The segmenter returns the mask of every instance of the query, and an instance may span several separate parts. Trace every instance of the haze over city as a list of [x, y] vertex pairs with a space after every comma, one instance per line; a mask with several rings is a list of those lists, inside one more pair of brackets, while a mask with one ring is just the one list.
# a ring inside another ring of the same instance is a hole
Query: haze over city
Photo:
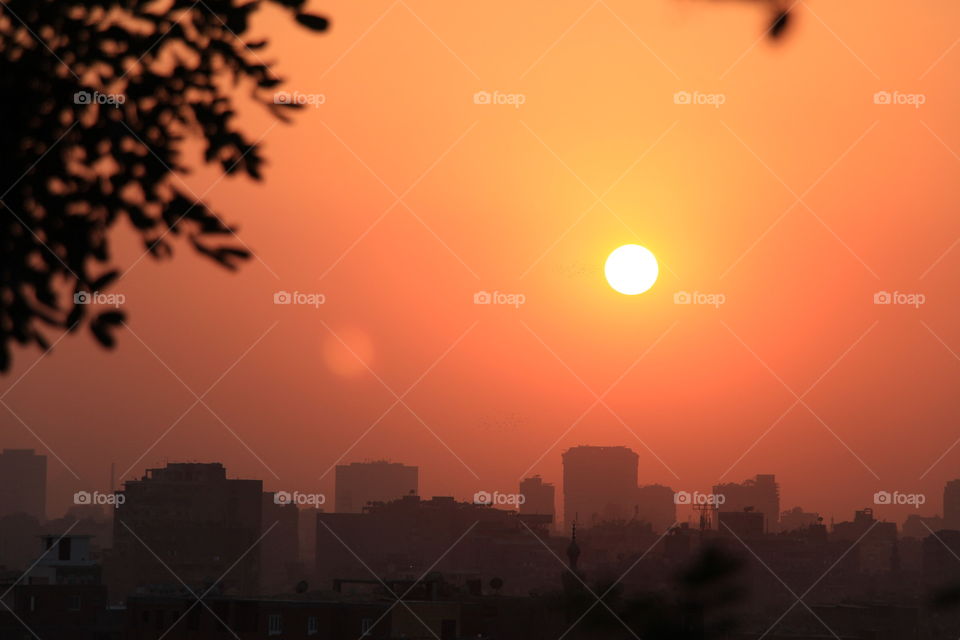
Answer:
[[[959, 6], [947, 3], [660, 0], [454, 4], [431, 0], [210, 2], [129, 6], [0, 2], [0, 52], [7, 66], [0, 185], [5, 244], [0, 253], [0, 447], [44, 479], [41, 493], [8, 492], [5, 516], [30, 515], [29, 535], [60, 536], [74, 517], [91, 519], [90, 558], [112, 607], [161, 583], [118, 573], [133, 545], [116, 509], [82, 513], [78, 496], [146, 495], [165, 482], [217, 487], [223, 502], [190, 503], [194, 514], [243, 501], [245, 533], [265, 533], [273, 495], [306, 496], [281, 545], [302, 545], [280, 562], [265, 556], [225, 596], [259, 597], [361, 577], [349, 556], [325, 562], [304, 550], [341, 525], [381, 559], [376, 579], [404, 581], [445, 538], [404, 538], [420, 516], [445, 533], [474, 518], [498, 532], [532, 532], [570, 571], [562, 583], [547, 560], [510, 582], [479, 547], [450, 560], [448, 580], [475, 596], [579, 593], [570, 576], [596, 579], [649, 548], [663, 563], [632, 589], [667, 588], [675, 568], [728, 529], [770, 544], [781, 558], [794, 558], [781, 545], [816, 546], [815, 561], [830, 565], [863, 532], [881, 540], [820, 602], [915, 607], [917, 624], [933, 639], [941, 619], [924, 617], [933, 541], [953, 550], [952, 483], [960, 477], [960, 298], [960, 235]], [[397, 473], [362, 498], [341, 499], [340, 469], [384, 463]], [[17, 541], [6, 550], [12, 590], [35, 554]], [[577, 499], [565, 460], [587, 457], [580, 476], [601, 482]], [[254, 542], [242, 536], [204, 552], [234, 557]], [[160, 530], [132, 499], [129, 522]], [[656, 536], [699, 541], [666, 551]], [[545, 493], [524, 513], [525, 491]], [[400, 532], [381, 545], [381, 527]]]
[[[325, 95], [325, 103], [295, 112], [287, 125], [238, 95], [239, 118], [268, 154], [264, 183], [222, 177], [218, 168], [200, 166], [182, 181], [217, 207], [256, 256], [236, 274], [215, 268], [185, 250], [162, 264], [149, 259], [121, 224], [115, 231], [115, 258], [127, 270], [111, 291], [124, 294], [128, 328], [110, 353], [73, 334], [37, 363], [36, 349], [16, 353], [3, 425], [8, 447], [50, 447], [64, 462], [51, 465], [52, 506], [61, 511], [75, 489], [106, 486], [111, 461], [127, 479], [167, 459], [222, 460], [239, 475], [264, 477], [269, 486], [331, 490], [329, 470], [348, 449], [350, 459], [391, 458], [422, 466], [427, 491], [466, 497], [480, 488], [510, 488], [527, 472], [558, 480], [560, 449], [582, 443], [631, 446], [640, 453], [642, 480], [695, 487], [772, 471], [783, 481], [786, 501], [838, 515], [857, 507], [879, 487], [935, 493], [958, 464], [955, 387], [960, 375], [954, 281], [958, 271], [955, 174], [960, 136], [955, 113], [953, 6], [906, 11], [873, 3], [814, 6], [795, 18], [793, 37], [774, 46], [756, 38], [760, 13], [738, 3], [613, 3], [540, 9], [534, 5], [468, 8], [335, 2], [321, 9], [337, 18], [337, 28], [318, 39], [268, 10], [253, 23], [257, 33], [273, 34], [270, 51], [288, 90]], [[628, 242], [650, 247], [661, 264], [659, 283], [641, 296], [621, 296], [603, 281], [603, 261], [612, 249]], [[322, 306], [273, 304], [277, 290], [323, 294]], [[677, 291], [723, 293], [722, 306], [673, 304]], [[877, 291], [923, 293], [923, 305], [874, 305]], [[474, 305], [479, 290], [524, 294], [523, 305]], [[722, 106], [674, 104], [677, 91], [724, 94]], [[525, 94], [522, 106], [473, 103], [477, 91]], [[923, 106], [873, 103], [879, 91], [925, 94]]]

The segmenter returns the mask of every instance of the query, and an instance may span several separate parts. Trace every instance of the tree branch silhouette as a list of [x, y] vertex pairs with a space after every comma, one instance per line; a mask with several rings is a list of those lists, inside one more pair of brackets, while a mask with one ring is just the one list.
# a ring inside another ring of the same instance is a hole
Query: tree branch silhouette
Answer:
[[12, 343], [50, 348], [43, 328], [72, 332], [87, 324], [96, 340], [106, 347], [114, 346], [113, 330], [124, 322], [124, 313], [114, 310], [92, 314], [88, 294], [108, 288], [120, 276], [112, 256], [109, 230], [125, 220], [138, 234], [146, 251], [157, 260], [171, 257], [177, 238], [229, 270], [250, 256], [248, 251], [229, 242], [234, 230], [178, 180], [189, 171], [181, 159], [186, 141], [200, 140], [205, 164], [219, 164], [225, 173], [260, 180], [263, 159], [257, 146], [237, 126], [228, 84], [252, 86], [252, 96], [280, 119], [292, 104], [275, 104], [270, 91], [282, 82], [258, 55], [268, 42], [244, 39], [251, 17], [267, 2], [288, 11], [299, 25], [319, 33], [328, 29], [327, 19], [304, 12], [305, 0], [5, 0], [0, 3], [0, 118], [0, 239], [0, 372], [10, 369]]

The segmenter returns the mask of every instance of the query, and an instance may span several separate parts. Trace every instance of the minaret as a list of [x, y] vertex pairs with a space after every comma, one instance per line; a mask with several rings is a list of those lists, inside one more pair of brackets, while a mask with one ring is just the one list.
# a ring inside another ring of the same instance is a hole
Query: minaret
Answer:
[[576, 525], [575, 521], [572, 525], [572, 534], [571, 541], [567, 549], [567, 555], [569, 563], [569, 567], [572, 572], [578, 573], [578, 569], [577, 565], [580, 554], [580, 549], [576, 541]]
[[[589, 591], [585, 586], [583, 573], [578, 568], [578, 561], [581, 554], [581, 550], [576, 540], [576, 525], [575, 521], [572, 525], [571, 539], [567, 549], [568, 565], [567, 569], [562, 572], [560, 577], [564, 593], [569, 598], [584, 598]], [[568, 615], [572, 615], [574, 609], [568, 609]]]

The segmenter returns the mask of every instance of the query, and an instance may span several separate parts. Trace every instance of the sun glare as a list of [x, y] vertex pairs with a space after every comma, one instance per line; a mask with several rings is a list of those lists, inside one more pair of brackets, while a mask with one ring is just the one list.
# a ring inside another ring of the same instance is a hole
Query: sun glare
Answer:
[[636, 295], [651, 289], [658, 277], [659, 269], [656, 257], [649, 250], [642, 246], [634, 244], [629, 244], [618, 247], [610, 254], [606, 261], [604, 270], [607, 281], [613, 289], [622, 294], [629, 295]]

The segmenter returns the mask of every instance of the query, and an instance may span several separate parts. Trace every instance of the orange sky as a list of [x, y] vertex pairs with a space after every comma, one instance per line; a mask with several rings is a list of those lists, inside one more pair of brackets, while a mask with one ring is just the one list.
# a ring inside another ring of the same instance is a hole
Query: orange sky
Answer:
[[[562, 3], [371, 1], [312, 3], [334, 23], [325, 37], [296, 28], [279, 12], [262, 15], [257, 29], [273, 38], [263, 58], [277, 61], [287, 91], [325, 95], [325, 102], [277, 125], [261, 107], [241, 101], [242, 122], [270, 159], [263, 184], [221, 178], [217, 167], [204, 168], [186, 180], [229, 220], [258, 257], [232, 275], [181, 249], [173, 262], [155, 264], [118, 228], [118, 261], [132, 268], [113, 290], [126, 294], [131, 329], [114, 353], [99, 351], [86, 336], [66, 338], [3, 399], [25, 424], [5, 412], [3, 446], [50, 450], [51, 516], [61, 513], [75, 489], [106, 488], [110, 461], [133, 475], [167, 460], [222, 460], [232, 475], [263, 478], [268, 489], [320, 490], [332, 495], [332, 464], [383, 457], [421, 466], [422, 493], [467, 497], [479, 489], [511, 491], [526, 472], [560, 482], [560, 451], [575, 444], [624, 444], [640, 453], [640, 480], [691, 490], [764, 472], [778, 474], [784, 509], [797, 505], [845, 519], [880, 490], [928, 493], [922, 513], [939, 512], [942, 483], [960, 475], [960, 434], [960, 327], [955, 287], [960, 268], [957, 174], [960, 164], [958, 7], [943, 3], [801, 2], [784, 43], [760, 38], [768, 15], [755, 3], [604, 0]], [[633, 298], [615, 293], [603, 282], [602, 263], [611, 249], [633, 241], [650, 248], [660, 259], [661, 278], [651, 291]], [[321, 307], [273, 305], [275, 290], [323, 293]], [[522, 307], [472, 304], [478, 289], [524, 294]], [[922, 307], [873, 304], [875, 291], [923, 293]], [[722, 307], [673, 304], [677, 291], [724, 294]], [[723, 105], [674, 104], [677, 91], [723, 95]], [[523, 105], [473, 103], [483, 90], [523, 95]], [[873, 103], [877, 91], [924, 96], [924, 105]], [[39, 354], [21, 351], [7, 385], [28, 371]], [[902, 520], [911, 508], [887, 507], [879, 515]], [[357, 363], [339, 338], [365, 359], [372, 372]]]

